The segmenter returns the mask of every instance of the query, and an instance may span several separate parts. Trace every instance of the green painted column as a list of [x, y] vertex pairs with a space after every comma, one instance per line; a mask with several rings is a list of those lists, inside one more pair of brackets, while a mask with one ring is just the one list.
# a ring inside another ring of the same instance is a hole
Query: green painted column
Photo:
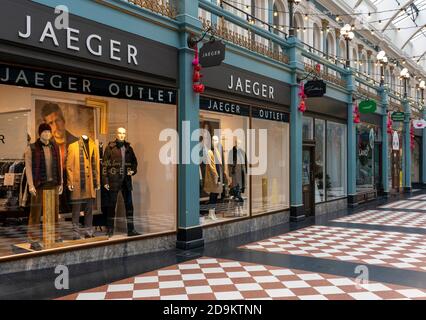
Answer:
[[349, 92], [347, 104], [347, 115], [348, 113], [347, 122], [347, 183], [348, 205], [350, 207], [354, 207], [358, 205], [356, 198], [356, 153], [357, 149], [356, 140], [356, 125], [354, 122], [354, 114], [353, 93], [355, 89], [355, 85], [354, 81], [353, 72], [348, 69], [346, 78], [347, 84], [347, 89]]
[[[426, 184], [426, 128], [422, 130], [422, 147], [421, 154], [422, 172], [422, 182], [425, 186]], [[422, 115], [424, 120], [426, 120], [426, 113], [425, 106], [423, 106], [423, 110]]]
[[411, 192], [412, 188], [411, 183], [411, 149], [410, 144], [411, 146], [410, 129], [411, 111], [409, 101], [406, 99], [404, 99], [403, 104], [405, 116], [404, 121], [403, 152], [403, 158], [404, 162], [403, 171], [403, 184], [404, 192]]
[[192, 78], [193, 72], [192, 61], [194, 57], [194, 51], [188, 47], [187, 41], [189, 34], [193, 31], [200, 30], [202, 24], [198, 19], [198, 0], [178, 0], [179, 13], [176, 19], [181, 22], [179, 57], [179, 81], [178, 85], [179, 91], [178, 120], [179, 142], [178, 188], [178, 224], [177, 247], [181, 249], [190, 249], [202, 246], [204, 243], [202, 231], [199, 219], [199, 165], [191, 161], [191, 151], [198, 143], [198, 141], [191, 141], [190, 138], [192, 131], [199, 128], [199, 96], [193, 92], [192, 85]]
[[381, 126], [382, 142], [382, 148], [381, 152], [382, 158], [382, 173], [381, 171], [382, 179], [382, 188], [383, 188], [382, 192], [385, 197], [389, 197], [389, 178], [388, 180], [389, 173], [389, 169], [388, 148], [389, 148], [387, 128], [388, 118], [388, 111], [387, 113], [389, 103], [388, 98], [388, 93], [382, 86], [379, 90], [379, 94], [381, 98], [382, 118]]
[[289, 37], [288, 41], [290, 46], [288, 50], [288, 54], [290, 59], [290, 64], [292, 72], [291, 90], [290, 121], [290, 205], [290, 217], [291, 221], [299, 221], [305, 219], [305, 214], [302, 193], [302, 146], [303, 142], [302, 133], [302, 119], [303, 113], [298, 110], [299, 104], [299, 85], [297, 75], [302, 73], [304, 69], [302, 62], [303, 58], [301, 55], [301, 49], [300, 41], [295, 37]]

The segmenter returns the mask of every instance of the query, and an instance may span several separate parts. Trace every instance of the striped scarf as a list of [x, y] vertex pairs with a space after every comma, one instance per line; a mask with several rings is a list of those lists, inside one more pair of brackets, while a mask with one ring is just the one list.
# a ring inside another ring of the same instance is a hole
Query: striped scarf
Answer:
[[[90, 157], [91, 168], [92, 170], [93, 185], [96, 189], [98, 187], [97, 184], [97, 179], [96, 162], [94, 150], [91, 150], [91, 154], [90, 151], [90, 146], [87, 150], [85, 143], [82, 138], [79, 141], [79, 147], [80, 169], [80, 185], [81, 191], [86, 190], [86, 172], [84, 168], [85, 166], [84, 158], [85, 156], [87, 160]], [[90, 145], [90, 142], [87, 144]]]

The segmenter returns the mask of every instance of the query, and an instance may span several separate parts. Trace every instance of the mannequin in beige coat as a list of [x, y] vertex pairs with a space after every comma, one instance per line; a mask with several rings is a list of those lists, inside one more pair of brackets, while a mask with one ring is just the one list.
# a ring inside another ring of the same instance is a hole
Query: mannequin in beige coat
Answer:
[[67, 154], [66, 165], [68, 188], [71, 192], [72, 207], [73, 233], [74, 239], [81, 239], [81, 232], [79, 224], [79, 218], [82, 205], [85, 205], [85, 228], [83, 229], [86, 238], [94, 237], [93, 228], [93, 216], [92, 212], [94, 200], [96, 199], [96, 191], [100, 189], [99, 149], [93, 140], [83, 135], [75, 142], [69, 145]]

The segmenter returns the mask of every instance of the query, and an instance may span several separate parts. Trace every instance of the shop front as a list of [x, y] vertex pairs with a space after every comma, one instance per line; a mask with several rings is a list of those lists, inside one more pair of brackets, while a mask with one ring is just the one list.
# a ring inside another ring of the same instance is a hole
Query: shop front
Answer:
[[414, 129], [414, 139], [413, 143], [414, 143], [412, 150], [411, 173], [411, 179], [413, 188], [422, 188], [422, 152], [423, 136], [422, 129]]
[[383, 188], [381, 180], [382, 164], [381, 150], [382, 146], [381, 137], [381, 128], [380, 126], [381, 116], [374, 114], [361, 114], [361, 123], [357, 124], [356, 129], [356, 146], [357, 150], [356, 157], [356, 190], [357, 194], [356, 199], [356, 203], [361, 203], [375, 199], [379, 193], [383, 191]]
[[302, 157], [303, 163], [302, 172], [303, 196], [306, 215], [318, 215], [323, 213], [334, 207], [333, 211], [339, 208], [345, 208], [347, 205], [347, 127], [345, 119], [347, 116], [345, 105], [329, 98], [313, 98], [308, 100], [308, 111], [303, 118], [303, 125], [302, 129], [303, 141], [303, 146]]
[[[43, 262], [19, 263], [19, 259], [32, 258], [49, 253], [69, 264], [90, 261], [157, 250], [161, 242], [162, 249], [175, 247], [177, 223], [177, 164], [159, 161], [159, 155], [164, 143], [158, 138], [164, 129], [177, 130], [177, 49], [91, 21], [70, 14], [70, 28], [57, 30], [54, 26], [55, 9], [28, 1], [2, 1], [0, 24], [3, 31], [0, 37], [0, 145], [0, 263], [15, 261], [1, 272], [50, 267], [48, 258]], [[59, 258], [58, 253], [71, 250], [87, 250], [85, 254]], [[156, 65], [157, 58], [165, 62], [161, 65]], [[155, 239], [148, 243], [145, 238]]]
[[389, 151], [388, 155], [389, 167], [389, 183], [390, 193], [392, 194], [403, 193], [403, 183], [402, 178], [403, 174], [402, 170], [403, 166], [403, 148], [402, 141], [403, 137], [402, 128], [402, 122], [394, 122], [392, 134], [389, 134]]
[[[205, 95], [200, 98], [200, 137], [202, 161], [200, 165], [200, 223], [206, 227], [217, 227], [229, 222], [245, 220], [248, 229], [250, 225], [250, 219], [276, 213], [285, 214], [279, 224], [288, 220], [290, 201], [289, 127], [288, 88], [283, 83], [233, 67], [225, 65], [205, 69], [203, 81], [207, 89]], [[204, 237], [209, 239], [209, 228], [205, 228]]]

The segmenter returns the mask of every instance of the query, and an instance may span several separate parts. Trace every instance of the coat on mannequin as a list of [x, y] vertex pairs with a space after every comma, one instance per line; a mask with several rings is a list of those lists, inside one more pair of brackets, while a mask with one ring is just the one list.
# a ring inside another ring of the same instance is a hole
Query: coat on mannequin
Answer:
[[125, 140], [127, 133], [125, 128], [118, 128], [116, 132], [116, 137], [115, 141], [110, 142], [105, 149], [103, 159], [103, 174], [104, 188], [108, 191], [110, 200], [107, 221], [107, 232], [108, 236], [112, 236], [114, 231], [116, 208], [118, 193], [121, 192], [123, 196], [126, 211], [127, 229], [128, 236], [134, 236], [141, 235], [135, 230], [134, 221], [134, 212], [132, 196], [132, 176], [136, 174], [138, 164], [136, 156], [130, 144]]

